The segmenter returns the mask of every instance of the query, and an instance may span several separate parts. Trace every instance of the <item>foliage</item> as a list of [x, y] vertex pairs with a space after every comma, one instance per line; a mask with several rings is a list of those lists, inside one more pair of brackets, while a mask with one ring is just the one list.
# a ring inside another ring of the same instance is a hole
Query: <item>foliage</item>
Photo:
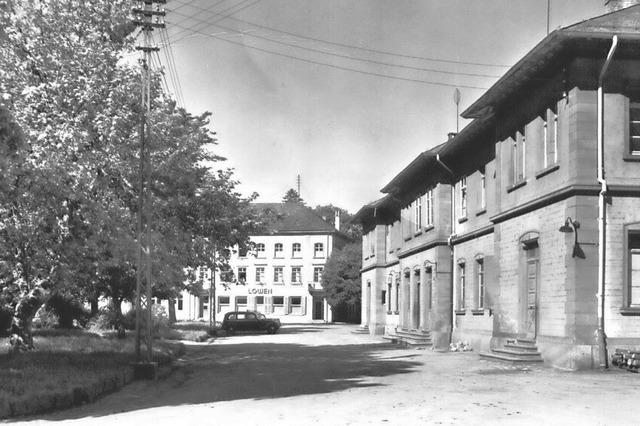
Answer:
[[[135, 54], [134, 28], [130, 22], [129, 0], [42, 2], [16, 0], [0, 2], [0, 221], [0, 287], [3, 303], [13, 306], [31, 290], [46, 282], [54, 292], [76, 300], [97, 300], [101, 295], [110, 298], [117, 316], [122, 300], [133, 300], [139, 245], [136, 229], [140, 195], [140, 71], [125, 59]], [[248, 236], [260, 223], [248, 207], [255, 195], [243, 199], [237, 191], [232, 171], [213, 169], [223, 158], [214, 153], [215, 140], [208, 113], [194, 115], [179, 107], [160, 87], [160, 74], [153, 75], [152, 112], [146, 116], [145, 144], [150, 172], [144, 178], [147, 196], [151, 269], [155, 296], [168, 299], [196, 281], [193, 271], [200, 266], [223, 267], [230, 255], [226, 247], [247, 245]], [[58, 314], [65, 323], [68, 316]]]
[[359, 240], [362, 236], [362, 228], [360, 224], [351, 221], [354, 215], [350, 214], [347, 210], [339, 207], [329, 204], [327, 205], [318, 205], [312, 209], [313, 211], [332, 225], [335, 226], [335, 211], [339, 212], [340, 218], [340, 228], [339, 230], [353, 240]]
[[9, 330], [13, 316], [13, 309], [9, 306], [0, 304], [0, 337], [9, 337]]
[[59, 327], [68, 329], [72, 328], [76, 325], [84, 326], [88, 320], [89, 316], [89, 312], [85, 309], [83, 305], [74, 298], [70, 296], [56, 293], [49, 298], [46, 305], [47, 310], [50, 310], [58, 319], [58, 323], [54, 325]]
[[58, 316], [52, 309], [46, 306], [42, 306], [38, 311], [35, 316], [33, 320], [33, 327], [36, 329], [52, 329], [58, 327], [60, 320]]
[[299, 204], [304, 205], [305, 203], [301, 196], [299, 194], [295, 189], [291, 188], [285, 194], [282, 200], [283, 203], [295, 203]]
[[[152, 326], [151, 328], [155, 336], [162, 330], [169, 328], [169, 319], [165, 308], [158, 304], [154, 304], [151, 307]], [[136, 313], [136, 309], [130, 309], [124, 316], [124, 325], [127, 330], [135, 330]], [[146, 308], [141, 311], [142, 318], [146, 318]]]
[[362, 252], [360, 242], [351, 243], [338, 250], [334, 250], [331, 255], [327, 260], [322, 277], [322, 285], [326, 292], [326, 297], [329, 304], [334, 307], [341, 304], [354, 305], [359, 305], [361, 298], [361, 292], [360, 269]]

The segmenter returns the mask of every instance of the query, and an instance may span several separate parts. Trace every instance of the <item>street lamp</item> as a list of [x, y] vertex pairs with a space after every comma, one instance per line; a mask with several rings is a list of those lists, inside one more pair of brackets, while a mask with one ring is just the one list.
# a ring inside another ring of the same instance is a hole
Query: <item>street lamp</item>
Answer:
[[572, 257], [577, 257], [583, 259], [587, 258], [585, 254], [581, 248], [578, 242], [578, 229], [580, 228], [580, 224], [578, 221], [574, 221], [571, 217], [567, 217], [564, 224], [558, 230], [563, 233], [574, 233], [574, 245], [572, 255]]

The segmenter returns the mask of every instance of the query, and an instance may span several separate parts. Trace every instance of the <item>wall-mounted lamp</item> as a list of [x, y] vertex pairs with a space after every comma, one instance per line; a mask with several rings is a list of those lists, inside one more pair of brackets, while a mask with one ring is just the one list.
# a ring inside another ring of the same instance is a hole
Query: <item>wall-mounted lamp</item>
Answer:
[[572, 257], [577, 257], [583, 259], [587, 258], [585, 254], [581, 248], [578, 242], [578, 229], [580, 228], [580, 224], [578, 221], [574, 221], [571, 217], [567, 217], [564, 224], [558, 230], [563, 233], [574, 233], [574, 245], [572, 255]]

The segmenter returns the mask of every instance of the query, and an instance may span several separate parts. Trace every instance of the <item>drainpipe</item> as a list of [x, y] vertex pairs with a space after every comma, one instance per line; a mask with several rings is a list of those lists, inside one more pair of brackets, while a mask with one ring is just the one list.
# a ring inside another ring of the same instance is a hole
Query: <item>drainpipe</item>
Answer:
[[598, 245], [598, 288], [597, 292], [598, 308], [597, 312], [598, 316], [598, 326], [596, 332], [596, 340], [599, 348], [600, 368], [608, 368], [608, 358], [604, 319], [605, 297], [604, 290], [605, 286], [606, 250], [606, 205], [607, 185], [605, 175], [604, 140], [604, 97], [603, 84], [605, 75], [610, 64], [617, 47], [618, 38], [615, 34], [612, 39], [612, 44], [599, 76], [598, 83], [597, 115], [598, 163], [597, 178], [600, 188], [598, 203], [599, 208], [598, 227], [599, 232]]
[[454, 307], [456, 292], [456, 288], [454, 280], [454, 255], [452, 239], [455, 234], [455, 191], [454, 172], [440, 159], [440, 155], [436, 154], [436, 161], [448, 172], [451, 177], [451, 233], [448, 238], [448, 245], [450, 249], [450, 266], [451, 288], [450, 297], [451, 295], [450, 309], [451, 321], [450, 344], [452, 341], [453, 335], [453, 331], [456, 327], [456, 319]]

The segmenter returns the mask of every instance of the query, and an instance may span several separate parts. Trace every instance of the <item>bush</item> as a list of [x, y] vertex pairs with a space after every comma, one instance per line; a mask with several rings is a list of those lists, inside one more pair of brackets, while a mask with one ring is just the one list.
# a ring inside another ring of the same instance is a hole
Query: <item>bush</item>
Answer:
[[40, 308], [36, 313], [33, 320], [32, 324], [33, 328], [39, 329], [50, 328], [54, 328], [58, 326], [59, 322], [59, 318], [52, 309], [49, 308], [45, 305]]
[[62, 328], [72, 328], [75, 326], [74, 321], [83, 326], [86, 324], [91, 314], [85, 309], [83, 305], [73, 298], [59, 294], [54, 294], [49, 299], [46, 306], [54, 312], [59, 319], [58, 325]]
[[112, 310], [108, 308], [104, 308], [99, 310], [98, 314], [91, 318], [87, 324], [88, 330], [92, 332], [100, 332], [112, 330], [116, 328], [118, 323], [117, 318], [117, 314]]
[[[158, 335], [162, 329], [164, 331], [169, 328], [169, 319], [165, 308], [158, 304], [154, 304], [151, 306], [152, 326], [152, 331], [154, 335]], [[124, 325], [127, 330], [135, 330], [136, 313], [136, 309], [132, 309], [124, 315]], [[142, 312], [142, 319], [146, 318], [146, 308]]]
[[0, 337], [8, 337], [14, 312], [14, 310], [9, 306], [4, 305], [0, 305]]

